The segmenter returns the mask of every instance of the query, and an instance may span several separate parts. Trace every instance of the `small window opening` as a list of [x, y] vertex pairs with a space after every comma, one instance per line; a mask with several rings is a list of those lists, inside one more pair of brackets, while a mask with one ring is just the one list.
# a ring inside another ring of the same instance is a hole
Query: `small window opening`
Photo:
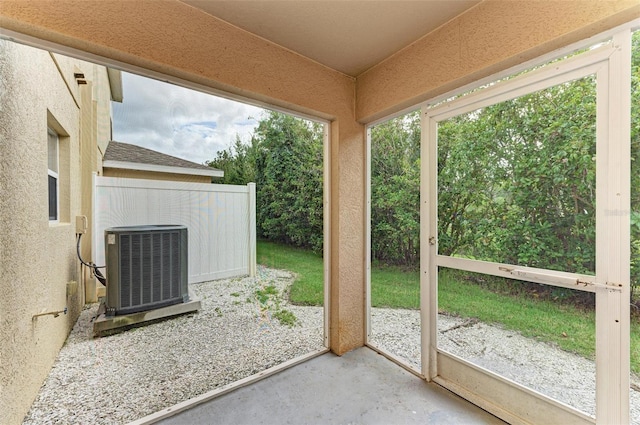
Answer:
[[48, 131], [48, 199], [49, 221], [58, 221], [59, 217], [59, 204], [58, 200], [59, 186], [59, 141], [58, 134], [49, 128]]

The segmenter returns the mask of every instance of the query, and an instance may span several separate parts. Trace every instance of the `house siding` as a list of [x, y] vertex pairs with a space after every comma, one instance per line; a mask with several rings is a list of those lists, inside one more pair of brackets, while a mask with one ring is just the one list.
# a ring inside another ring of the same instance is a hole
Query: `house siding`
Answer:
[[182, 182], [199, 183], [212, 183], [212, 178], [209, 176], [204, 176], [180, 174], [133, 170], [104, 168], [103, 172], [103, 176], [108, 177], [117, 177], [128, 178], [145, 179]]

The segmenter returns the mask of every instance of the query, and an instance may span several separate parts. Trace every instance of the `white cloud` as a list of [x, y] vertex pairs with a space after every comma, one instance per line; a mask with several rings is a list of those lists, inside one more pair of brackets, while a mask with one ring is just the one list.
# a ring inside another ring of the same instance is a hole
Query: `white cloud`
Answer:
[[133, 144], [199, 163], [214, 159], [217, 151], [225, 149], [235, 141], [237, 134], [244, 141], [248, 141], [258, 123], [263, 109], [206, 94], [133, 74], [123, 73], [123, 103], [113, 102], [113, 137], [116, 141]]

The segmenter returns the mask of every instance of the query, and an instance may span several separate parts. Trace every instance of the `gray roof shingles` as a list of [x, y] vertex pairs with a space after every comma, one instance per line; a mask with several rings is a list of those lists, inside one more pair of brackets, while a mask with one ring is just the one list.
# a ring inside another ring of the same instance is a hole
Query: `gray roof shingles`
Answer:
[[115, 141], [110, 141], [104, 154], [103, 161], [116, 161], [164, 166], [187, 168], [188, 169], [199, 169], [212, 171], [216, 169], [162, 153], [149, 149], [134, 145]]

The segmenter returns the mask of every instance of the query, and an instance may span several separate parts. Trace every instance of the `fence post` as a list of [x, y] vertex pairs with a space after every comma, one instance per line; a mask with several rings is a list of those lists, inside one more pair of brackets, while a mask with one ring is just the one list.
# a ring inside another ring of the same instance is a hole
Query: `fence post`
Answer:
[[255, 277], [257, 265], [256, 256], [256, 183], [248, 183], [248, 198], [249, 204], [248, 208], [249, 214], [249, 230], [248, 228], [249, 236], [249, 273], [250, 277]]

